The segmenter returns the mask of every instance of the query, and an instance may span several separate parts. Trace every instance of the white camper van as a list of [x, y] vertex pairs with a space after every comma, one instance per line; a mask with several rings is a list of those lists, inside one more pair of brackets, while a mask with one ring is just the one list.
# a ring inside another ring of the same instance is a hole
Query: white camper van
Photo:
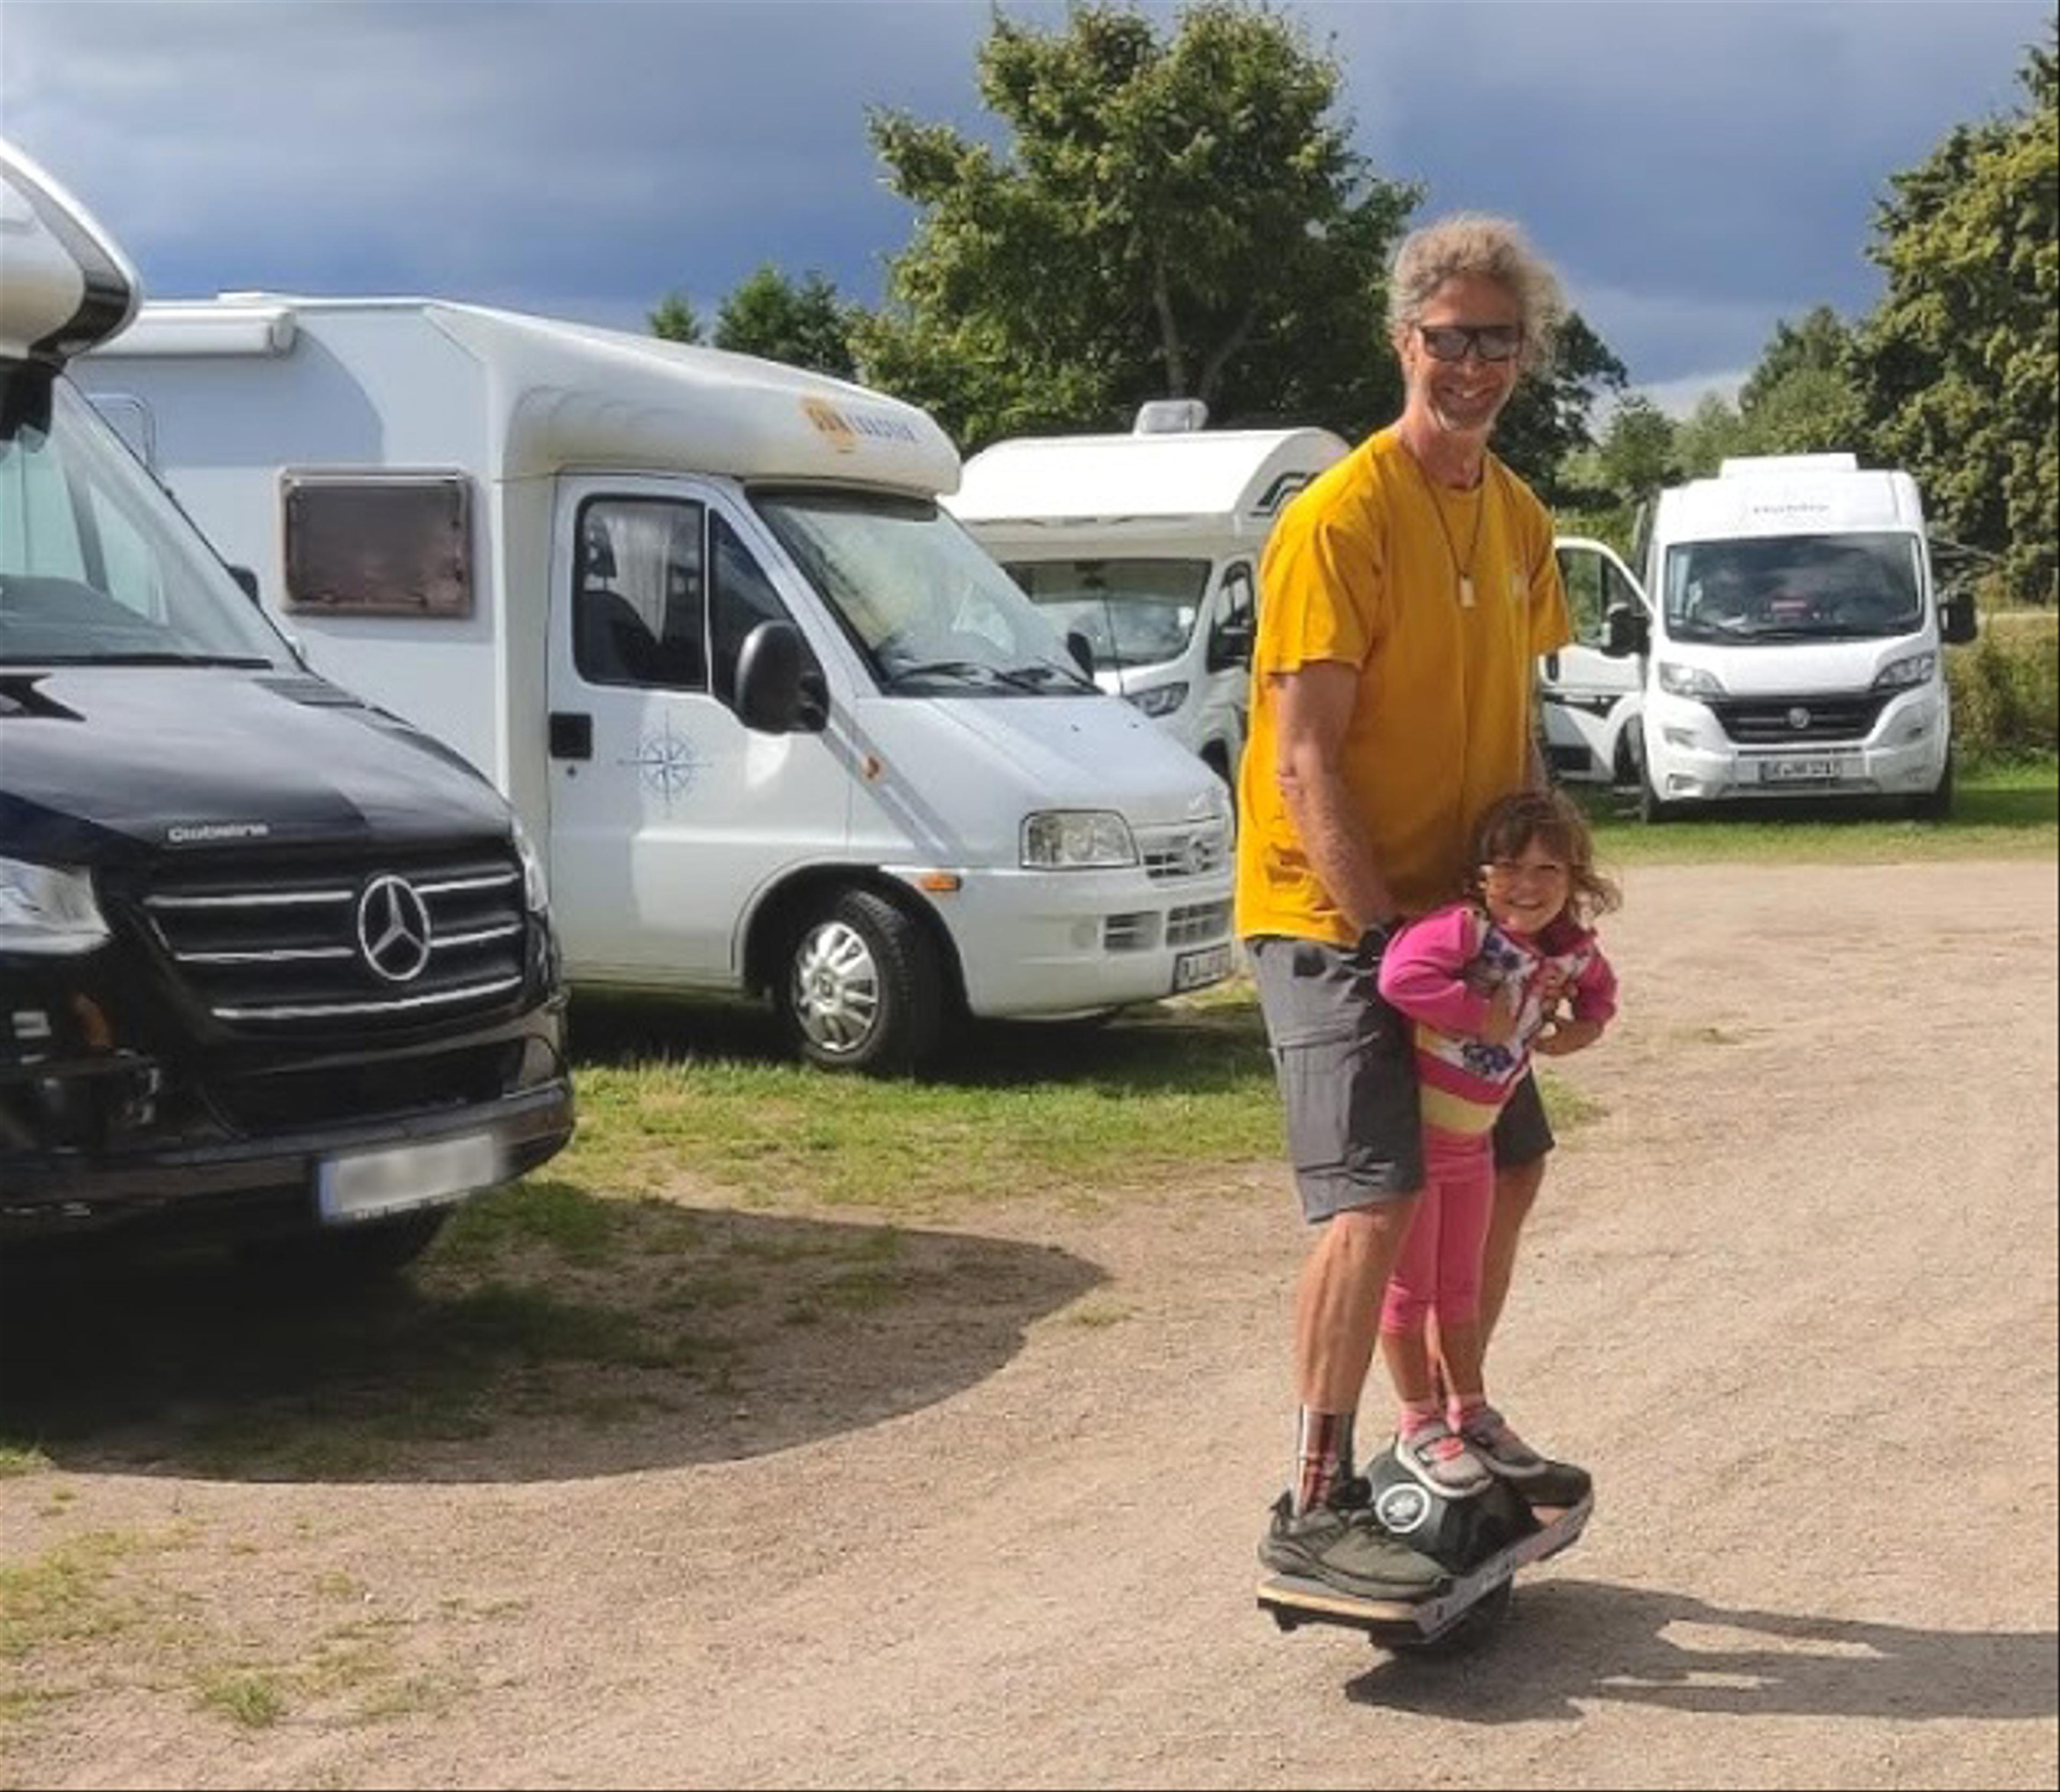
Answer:
[[924, 1060], [952, 1012], [1022, 1018], [1098, 1012], [1209, 985], [1232, 972], [1229, 808], [1220, 784], [1138, 713], [1084, 678], [1056, 630], [936, 503], [959, 477], [956, 451], [926, 413], [864, 389], [748, 357], [479, 307], [424, 299], [309, 300], [254, 295], [153, 307], [85, 370], [84, 384], [150, 443], [161, 475], [230, 561], [244, 563], [317, 667], [447, 741], [510, 795], [546, 851], [555, 913], [575, 985], [769, 993], [804, 1055], [826, 1065], [892, 1069]]
[[1084, 637], [1098, 683], [1132, 703], [1230, 782], [1243, 748], [1260, 553], [1285, 501], [1349, 449], [1343, 440], [1322, 429], [1205, 431], [1197, 401], [1164, 401], [1143, 407], [1133, 433], [1021, 438], [997, 443], [971, 457], [950, 508], [1065, 634]]
[[1600, 775], [1635, 766], [1644, 815], [1657, 820], [1691, 803], [1831, 796], [1894, 798], [1918, 814], [1943, 815], [1951, 804], [1950, 708], [1942, 649], [1974, 637], [1971, 601], [1936, 592], [1919, 493], [1905, 472], [1861, 469], [1850, 453], [1727, 459], [1718, 473], [1659, 493], [1647, 535], [1643, 584], [1605, 545], [1563, 540], [1559, 548], [1576, 612], [1577, 643], [1547, 663], [1542, 681], [1550, 744], [1583, 755]]

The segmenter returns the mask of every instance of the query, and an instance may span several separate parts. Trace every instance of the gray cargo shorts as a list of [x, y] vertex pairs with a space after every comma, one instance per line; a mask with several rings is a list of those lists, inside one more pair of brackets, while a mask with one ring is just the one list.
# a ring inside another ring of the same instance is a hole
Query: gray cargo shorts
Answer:
[[[1378, 992], [1378, 960], [1325, 942], [1260, 935], [1246, 942], [1285, 1110], [1288, 1152], [1306, 1219], [1314, 1223], [1347, 1210], [1378, 1205], [1415, 1195], [1423, 1182], [1421, 1122], [1411, 1026]], [[1502, 1112], [1494, 1133], [1497, 1164], [1527, 1163], [1553, 1148], [1554, 1139], [1532, 1076], [1527, 1073]]]

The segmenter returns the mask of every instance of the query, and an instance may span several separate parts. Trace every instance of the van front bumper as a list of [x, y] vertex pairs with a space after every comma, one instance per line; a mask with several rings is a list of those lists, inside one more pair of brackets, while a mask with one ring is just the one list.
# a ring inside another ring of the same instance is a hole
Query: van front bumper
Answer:
[[[115, 1150], [0, 1152], [0, 1242], [146, 1222], [194, 1237], [234, 1237], [307, 1230], [322, 1223], [318, 1193], [325, 1166], [372, 1154], [476, 1139], [490, 1146], [501, 1182], [521, 1175], [553, 1155], [572, 1136], [574, 1110], [572, 1084], [563, 1072], [537, 1086], [461, 1110], [255, 1139], [140, 1139]], [[439, 1199], [454, 1201], [471, 1191], [451, 1190]]]
[[[1657, 695], [1648, 697], [1644, 723], [1648, 776], [1655, 795], [1667, 801], [1766, 800], [1807, 796], [1924, 795], [1935, 789], [1944, 773], [1950, 740], [1949, 713], [1934, 685], [1888, 700], [1864, 736], [1742, 744], [1731, 739], [1708, 707], [1691, 700]], [[1806, 710], [1807, 698], [1793, 706]]]
[[1198, 876], [1154, 878], [1135, 868], [1116, 871], [1044, 872], [976, 871], [963, 873], [959, 890], [947, 895], [924, 894], [952, 937], [970, 1012], [982, 1018], [1049, 1018], [1164, 999], [1223, 982], [1236, 971], [1231, 876], [1227, 868]]

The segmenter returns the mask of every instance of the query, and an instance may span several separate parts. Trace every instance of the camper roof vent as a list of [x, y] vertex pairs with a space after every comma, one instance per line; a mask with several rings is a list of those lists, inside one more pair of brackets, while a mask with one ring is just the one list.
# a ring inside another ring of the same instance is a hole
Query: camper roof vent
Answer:
[[1856, 455], [1849, 452], [1727, 457], [1720, 464], [1719, 477], [1723, 478], [1803, 473], [1852, 473], [1859, 469]]
[[1193, 397], [1148, 401], [1140, 406], [1134, 420], [1133, 433], [1142, 434], [1196, 433], [1205, 428], [1208, 416], [1206, 401]]

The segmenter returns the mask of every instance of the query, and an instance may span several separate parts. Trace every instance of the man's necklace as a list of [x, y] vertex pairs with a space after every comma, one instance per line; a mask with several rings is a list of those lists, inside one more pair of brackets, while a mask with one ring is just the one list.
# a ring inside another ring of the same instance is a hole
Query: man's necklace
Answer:
[[1461, 563], [1440, 500], [1422, 465], [1404, 444], [1404, 450], [1429, 501], [1455, 574], [1458, 599], [1462, 608], [1474, 608], [1475, 601], [1472, 570], [1480, 541], [1483, 521], [1487, 501], [1488, 467], [1484, 461], [1471, 538], [1465, 561]]

